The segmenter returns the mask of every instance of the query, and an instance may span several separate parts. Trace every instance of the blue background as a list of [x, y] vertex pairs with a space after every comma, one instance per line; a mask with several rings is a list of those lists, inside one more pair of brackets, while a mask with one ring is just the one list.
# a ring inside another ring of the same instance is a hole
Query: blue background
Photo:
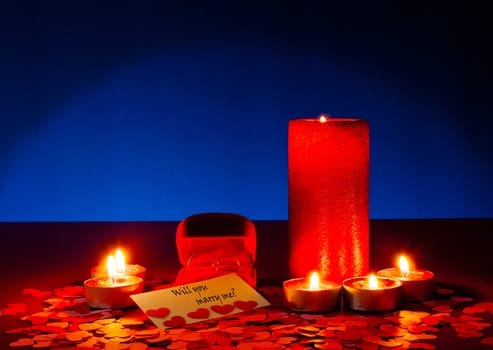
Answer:
[[491, 25], [485, 9], [476, 5], [431, 4], [415, 2], [357, 2], [346, 5], [324, 1], [207, 2], [179, 1], [110, 2], [66, 1], [13, 1], [0, 4], [0, 119], [0, 221], [179, 220], [193, 213], [215, 211], [237, 212], [253, 219], [287, 219], [287, 126], [290, 119], [316, 116], [323, 112], [334, 116], [368, 118], [371, 137], [370, 214], [371, 218], [493, 217], [492, 130], [492, 58]]

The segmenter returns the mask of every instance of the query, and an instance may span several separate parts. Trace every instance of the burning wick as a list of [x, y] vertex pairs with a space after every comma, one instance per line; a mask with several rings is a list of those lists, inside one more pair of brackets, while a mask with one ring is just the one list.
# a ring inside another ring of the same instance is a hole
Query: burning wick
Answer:
[[408, 278], [410, 275], [410, 271], [409, 264], [405, 256], [400, 256], [399, 261], [399, 266], [402, 278], [403, 277]]
[[370, 275], [368, 278], [368, 289], [373, 290], [377, 289], [379, 288], [379, 284], [377, 278], [376, 279], [375, 275]]
[[320, 122], [323, 123], [327, 122], [328, 120], [326, 116], [325, 115], [321, 115], [319, 119]]
[[117, 249], [115, 254], [116, 264], [116, 272], [118, 276], [122, 276], [125, 275], [126, 270], [126, 266], [124, 256], [120, 249]]
[[320, 281], [318, 273], [315, 271], [313, 271], [310, 276], [309, 281], [309, 289], [312, 290], [316, 290], [320, 289]]
[[116, 279], [117, 271], [115, 260], [113, 256], [111, 254], [107, 259], [107, 266], [108, 278], [112, 285], [116, 283]]

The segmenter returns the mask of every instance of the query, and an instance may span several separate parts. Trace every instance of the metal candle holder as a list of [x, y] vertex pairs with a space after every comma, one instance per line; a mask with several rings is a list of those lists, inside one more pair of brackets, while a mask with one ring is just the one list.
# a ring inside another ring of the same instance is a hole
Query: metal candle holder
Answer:
[[374, 312], [378, 312], [392, 310], [398, 308], [401, 302], [402, 286], [402, 282], [395, 279], [384, 277], [376, 277], [379, 283], [380, 287], [373, 289], [369, 289], [366, 284], [368, 277], [356, 277], [347, 279], [343, 281], [343, 295], [344, 305], [353, 310]]

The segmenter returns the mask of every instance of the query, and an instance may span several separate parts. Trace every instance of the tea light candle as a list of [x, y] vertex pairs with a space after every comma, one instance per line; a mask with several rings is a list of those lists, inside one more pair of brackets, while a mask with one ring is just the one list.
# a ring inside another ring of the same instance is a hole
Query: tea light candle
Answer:
[[400, 280], [403, 285], [403, 299], [406, 301], [419, 301], [428, 299], [433, 294], [434, 274], [430, 271], [419, 269], [410, 269], [410, 264], [405, 256], [400, 256], [399, 261], [399, 268], [389, 268], [378, 271], [377, 274], [379, 276], [392, 278]]
[[350, 278], [343, 281], [343, 290], [344, 302], [350, 309], [362, 311], [378, 312], [396, 309], [401, 304], [402, 282], [396, 279], [385, 277], [378, 277], [374, 275]]
[[[124, 256], [121, 250], [117, 249], [115, 253], [115, 257], [116, 269], [118, 275], [122, 275], [135, 276], [139, 277], [145, 280], [146, 274], [146, 269], [140, 265], [136, 264], [126, 264]], [[107, 276], [107, 269], [105, 265], [100, 265], [91, 269], [91, 278], [103, 277]]]
[[85, 296], [88, 306], [95, 308], [120, 308], [129, 307], [135, 305], [130, 295], [141, 293], [144, 288], [144, 282], [142, 278], [135, 276], [122, 275], [118, 276], [115, 261], [113, 256], [109, 256], [107, 262], [107, 276], [103, 277], [90, 278], [84, 282]]
[[320, 312], [335, 310], [339, 304], [341, 284], [325, 281], [321, 281], [318, 273], [314, 271], [306, 278], [299, 278], [287, 280], [283, 284], [284, 293], [286, 306], [293, 311], [304, 312]]

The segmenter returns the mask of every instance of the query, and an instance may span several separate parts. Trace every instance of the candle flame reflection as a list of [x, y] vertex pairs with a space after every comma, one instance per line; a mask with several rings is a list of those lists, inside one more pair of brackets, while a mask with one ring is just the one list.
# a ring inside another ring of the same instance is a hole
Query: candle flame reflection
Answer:
[[403, 277], [409, 277], [410, 273], [410, 271], [409, 264], [405, 256], [400, 256], [399, 261], [399, 266], [402, 278]]
[[116, 264], [116, 273], [119, 275], [124, 275], [126, 271], [126, 266], [124, 256], [121, 250], [119, 249], [117, 249], [115, 254]]
[[116, 266], [115, 260], [113, 256], [111, 254], [107, 259], [107, 264], [108, 280], [113, 284], [117, 283], [116, 282], [117, 271]]
[[318, 273], [315, 271], [314, 271], [310, 274], [309, 279], [309, 289], [314, 290], [320, 289], [320, 279]]
[[377, 278], [373, 275], [370, 275], [368, 278], [368, 289], [373, 290], [378, 289], [378, 287], [379, 287]]

